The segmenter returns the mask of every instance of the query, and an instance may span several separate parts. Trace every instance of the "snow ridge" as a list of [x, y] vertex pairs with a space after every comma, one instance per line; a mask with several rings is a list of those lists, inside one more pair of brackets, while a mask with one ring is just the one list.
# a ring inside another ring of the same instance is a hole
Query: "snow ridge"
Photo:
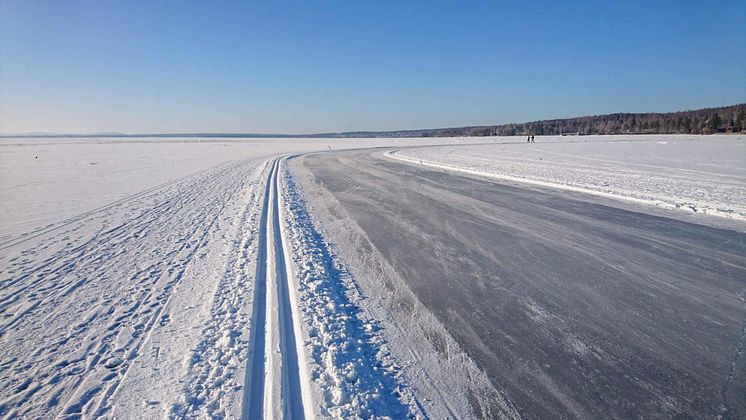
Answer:
[[338, 263], [330, 246], [315, 227], [303, 196], [290, 171], [286, 167], [283, 172], [283, 184], [282, 195], [285, 208], [285, 234], [289, 240], [295, 276], [301, 320], [307, 329], [304, 339], [311, 379], [318, 394], [319, 414], [324, 417], [346, 418], [351, 417], [386, 417], [425, 416], [418, 408], [410, 389], [400, 380], [401, 370], [394, 361], [380, 332], [380, 323], [365, 319], [359, 308], [352, 303], [363, 298], [349, 272]]
[[[680, 169], [675, 173], [671, 170], [665, 173], [657, 173], [660, 169], [654, 166], [633, 170], [622, 167], [598, 167], [576, 162], [580, 157], [559, 153], [554, 153], [544, 150], [539, 154], [557, 156], [555, 160], [533, 161], [523, 158], [499, 156], [495, 150], [483, 149], [457, 153], [460, 149], [443, 147], [439, 148], [421, 148], [389, 151], [383, 155], [389, 158], [433, 168], [483, 177], [584, 193], [607, 198], [666, 209], [713, 216], [740, 221], [746, 221], [746, 208], [743, 203], [742, 179], [736, 176], [720, 175], [719, 181], [710, 181], [701, 177], [715, 177], [715, 174]], [[479, 157], [480, 150], [486, 157]], [[646, 167], [638, 163], [637, 167]], [[565, 159], [570, 163], [560, 160]]]

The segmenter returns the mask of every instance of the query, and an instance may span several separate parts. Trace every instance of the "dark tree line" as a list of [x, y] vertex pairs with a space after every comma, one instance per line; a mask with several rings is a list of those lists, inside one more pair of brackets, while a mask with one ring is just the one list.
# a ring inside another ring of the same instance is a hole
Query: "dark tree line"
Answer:
[[539, 135], [552, 135], [575, 134], [582, 135], [605, 134], [705, 134], [746, 131], [746, 103], [732, 106], [668, 113], [619, 113], [606, 115], [581, 117], [489, 126], [451, 128], [402, 132], [395, 133], [399, 135], [430, 136], [505, 136], [534, 134]]

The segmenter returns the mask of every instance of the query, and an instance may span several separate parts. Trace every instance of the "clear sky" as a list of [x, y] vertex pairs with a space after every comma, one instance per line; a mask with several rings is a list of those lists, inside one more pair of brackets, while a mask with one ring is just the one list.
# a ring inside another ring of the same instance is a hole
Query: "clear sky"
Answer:
[[616, 112], [671, 111], [746, 102], [746, 1], [525, 1], [503, 2], [451, 1], [353, 1], [299, 2], [67, 1], [0, 0], [0, 132], [239, 132], [294, 133], [356, 130], [413, 129], [515, 122]]

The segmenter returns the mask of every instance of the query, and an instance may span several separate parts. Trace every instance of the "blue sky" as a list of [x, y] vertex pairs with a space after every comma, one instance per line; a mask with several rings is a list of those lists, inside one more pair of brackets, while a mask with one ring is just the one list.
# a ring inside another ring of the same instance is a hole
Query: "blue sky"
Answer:
[[284, 133], [425, 128], [515, 122], [616, 112], [671, 111], [746, 102], [746, 1], [539, 1], [493, 2], [435, 1], [220, 2], [12, 1], [0, 0], [0, 132], [251, 132]]

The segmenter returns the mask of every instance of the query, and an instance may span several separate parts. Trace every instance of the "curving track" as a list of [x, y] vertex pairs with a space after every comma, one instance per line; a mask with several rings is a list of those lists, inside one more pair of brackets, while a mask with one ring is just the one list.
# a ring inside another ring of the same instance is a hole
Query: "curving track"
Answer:
[[296, 162], [313, 175], [306, 185], [332, 195], [340, 204], [333, 212], [354, 219], [371, 242], [498, 388], [504, 389], [520, 414], [529, 418], [632, 418], [637, 417], [742, 418], [746, 412], [744, 393], [746, 361], [743, 356], [746, 307], [746, 234], [740, 231], [702, 225], [646, 213], [644, 208], [624, 209], [617, 204], [582, 194], [449, 173], [385, 158], [382, 150], [310, 154]]

